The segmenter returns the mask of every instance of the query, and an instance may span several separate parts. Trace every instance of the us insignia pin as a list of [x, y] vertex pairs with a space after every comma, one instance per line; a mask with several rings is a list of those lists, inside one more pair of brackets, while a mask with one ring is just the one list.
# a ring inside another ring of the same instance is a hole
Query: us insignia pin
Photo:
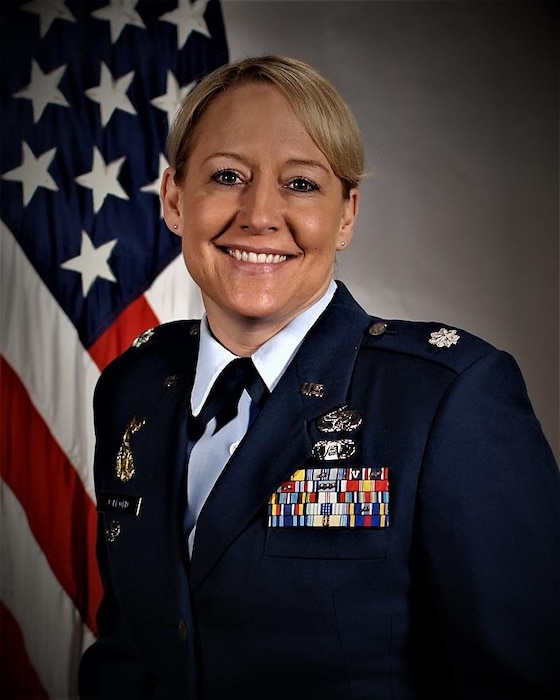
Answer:
[[179, 375], [169, 375], [164, 381], [164, 387], [167, 388], [171, 388], [177, 385], [177, 384], [179, 380]]
[[132, 343], [132, 345], [135, 349], [139, 347], [150, 340], [154, 333], [154, 328], [151, 328], [144, 331], [137, 336]]
[[317, 426], [320, 431], [328, 433], [345, 431], [352, 432], [358, 429], [362, 422], [362, 417], [357, 411], [350, 408], [346, 405], [344, 405], [327, 413], [317, 419]]
[[122, 439], [121, 445], [117, 454], [116, 461], [116, 473], [118, 478], [123, 482], [129, 481], [135, 473], [135, 466], [130, 444], [131, 437], [141, 429], [146, 423], [146, 419], [141, 419], [133, 418], [125, 429]]
[[310, 382], [306, 382], [302, 384], [300, 391], [303, 395], [310, 396], [318, 398], [322, 397], [324, 393], [324, 385]]
[[437, 331], [430, 333], [431, 336], [428, 342], [433, 345], [439, 348], [447, 347], [448, 348], [457, 343], [460, 337], [455, 329], [447, 329], [443, 327]]
[[356, 450], [354, 441], [350, 439], [341, 439], [339, 440], [323, 440], [316, 442], [312, 449], [312, 454], [316, 459], [324, 461], [329, 461], [346, 459], [354, 454]]

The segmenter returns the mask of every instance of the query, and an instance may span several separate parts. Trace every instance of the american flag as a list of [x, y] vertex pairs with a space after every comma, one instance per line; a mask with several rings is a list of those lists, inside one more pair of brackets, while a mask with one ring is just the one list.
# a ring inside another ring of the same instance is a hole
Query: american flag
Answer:
[[0, 695], [4, 698], [75, 698], [80, 654], [96, 635], [95, 615], [102, 591], [95, 560], [96, 512], [92, 477], [93, 427], [91, 408], [93, 389], [101, 370], [143, 330], [174, 317], [201, 315], [200, 299], [179, 258], [179, 241], [163, 224], [158, 194], [159, 178], [166, 164], [165, 143], [169, 123], [182, 99], [202, 75], [229, 60], [220, 6], [217, 0], [66, 0], [35, 0], [17, 3], [4, 1], [0, 10], [1, 97], [0, 206], [1, 313], [0, 324], [1, 433], [0, 468]]

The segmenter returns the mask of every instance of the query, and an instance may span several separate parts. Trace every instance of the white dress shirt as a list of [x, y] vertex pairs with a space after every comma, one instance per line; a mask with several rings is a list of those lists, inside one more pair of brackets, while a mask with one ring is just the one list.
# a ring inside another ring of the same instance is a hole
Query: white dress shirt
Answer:
[[[240, 398], [238, 415], [214, 435], [215, 419], [209, 421], [204, 433], [192, 448], [187, 469], [187, 507], [185, 526], [188, 537], [188, 553], [192, 555], [197, 519], [207, 497], [227, 462], [247, 431], [251, 400], [245, 390]], [[270, 392], [275, 387], [309, 331], [331, 300], [336, 290], [336, 283], [332, 280], [326, 293], [314, 304], [296, 317], [279, 332], [264, 344], [251, 356], [257, 370]], [[205, 314], [201, 321], [199, 353], [191, 398], [191, 411], [196, 417], [200, 412], [216, 379], [224, 368], [237, 357], [218, 342], [211, 333]]]

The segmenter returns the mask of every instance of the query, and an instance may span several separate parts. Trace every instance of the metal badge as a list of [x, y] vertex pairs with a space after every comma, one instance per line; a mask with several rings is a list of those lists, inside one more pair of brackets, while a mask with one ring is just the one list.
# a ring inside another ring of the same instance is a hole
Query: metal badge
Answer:
[[433, 345], [439, 348], [447, 347], [448, 348], [457, 343], [460, 337], [455, 329], [447, 329], [443, 327], [437, 331], [430, 333], [431, 336], [428, 342]]
[[325, 440], [319, 441], [312, 447], [312, 455], [317, 459], [324, 461], [329, 461], [346, 459], [354, 454], [356, 450], [354, 441], [350, 439], [341, 439], [339, 440]]
[[121, 532], [121, 528], [120, 524], [116, 521], [112, 521], [109, 525], [105, 531], [106, 538], [108, 542], [112, 543], [120, 536]]
[[322, 384], [307, 382], [302, 384], [300, 391], [303, 395], [315, 397], [320, 398], [324, 395], [324, 385]]
[[357, 430], [362, 423], [362, 417], [357, 411], [350, 408], [345, 404], [339, 408], [333, 410], [325, 414], [317, 419], [317, 426], [320, 431], [328, 433], [345, 431], [350, 432]]
[[133, 418], [128, 425], [123, 434], [121, 445], [117, 454], [116, 461], [116, 473], [118, 478], [123, 482], [129, 481], [135, 473], [135, 467], [132, 453], [130, 445], [130, 438], [146, 424], [146, 419], [141, 419]]
[[150, 339], [154, 334], [155, 331], [153, 327], [144, 331], [137, 336], [132, 343], [132, 345], [135, 349], [139, 347], [150, 340]]

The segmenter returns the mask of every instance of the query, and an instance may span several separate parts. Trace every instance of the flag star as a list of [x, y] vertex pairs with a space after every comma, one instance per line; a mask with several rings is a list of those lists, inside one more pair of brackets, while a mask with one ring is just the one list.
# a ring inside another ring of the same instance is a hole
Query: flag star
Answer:
[[129, 198], [117, 180], [122, 165], [126, 159], [124, 156], [115, 160], [107, 165], [97, 147], [93, 148], [93, 159], [92, 170], [75, 178], [76, 183], [93, 190], [93, 203], [94, 213], [98, 213], [107, 195], [111, 194], [125, 200], [129, 200]]
[[33, 0], [20, 8], [23, 10], [38, 14], [40, 22], [40, 36], [44, 37], [55, 19], [68, 20], [66, 21], [76, 22], [76, 19], [67, 6], [64, 0]]
[[139, 14], [134, 9], [138, 0], [109, 0], [110, 4], [99, 9], [91, 13], [93, 17], [102, 20], [108, 20], [110, 24], [111, 42], [115, 44], [125, 26], [130, 25], [145, 29], [145, 26]]
[[140, 191], [146, 193], [151, 193], [159, 196], [160, 192], [160, 185], [164, 170], [170, 165], [164, 155], [160, 153], [159, 158], [159, 171], [158, 176], [155, 180], [139, 189]]
[[96, 249], [86, 232], [82, 230], [82, 238], [80, 254], [68, 260], [61, 264], [62, 268], [80, 273], [82, 277], [82, 291], [84, 298], [87, 296], [93, 284], [98, 277], [113, 282], [118, 282], [109, 266], [108, 261], [113, 249], [118, 241], [115, 239], [103, 244]]
[[176, 25], [178, 38], [178, 50], [182, 49], [190, 35], [194, 31], [198, 32], [209, 38], [212, 38], [203, 16], [209, 0], [197, 0], [191, 5], [190, 0], [178, 0], [178, 7], [174, 10], [162, 15], [159, 19]]
[[32, 103], [35, 124], [39, 121], [45, 108], [49, 103], [69, 108], [69, 104], [62, 93], [58, 89], [58, 85], [66, 69], [65, 64], [47, 74], [43, 73], [39, 65], [34, 61], [32, 61], [31, 72], [31, 81], [26, 87], [14, 94], [14, 97], [30, 99]]
[[163, 94], [151, 100], [151, 104], [163, 111], [167, 113], [168, 124], [171, 125], [174, 117], [178, 110], [183, 100], [196, 84], [194, 81], [185, 86], [181, 87], [171, 70], [167, 70], [167, 76], [166, 93]]
[[56, 148], [53, 148], [36, 158], [27, 143], [23, 140], [22, 145], [22, 164], [16, 168], [3, 174], [2, 179], [21, 182], [23, 189], [23, 205], [27, 206], [34, 194], [37, 188], [42, 187], [54, 191], [58, 191], [57, 185], [48, 170], [56, 152]]
[[134, 77], [134, 70], [125, 75], [115, 80], [105, 63], [101, 62], [101, 67], [100, 84], [85, 91], [85, 93], [91, 100], [100, 103], [102, 127], [106, 126], [114, 111], [117, 109], [136, 115], [137, 113], [125, 93], [128, 89]]

